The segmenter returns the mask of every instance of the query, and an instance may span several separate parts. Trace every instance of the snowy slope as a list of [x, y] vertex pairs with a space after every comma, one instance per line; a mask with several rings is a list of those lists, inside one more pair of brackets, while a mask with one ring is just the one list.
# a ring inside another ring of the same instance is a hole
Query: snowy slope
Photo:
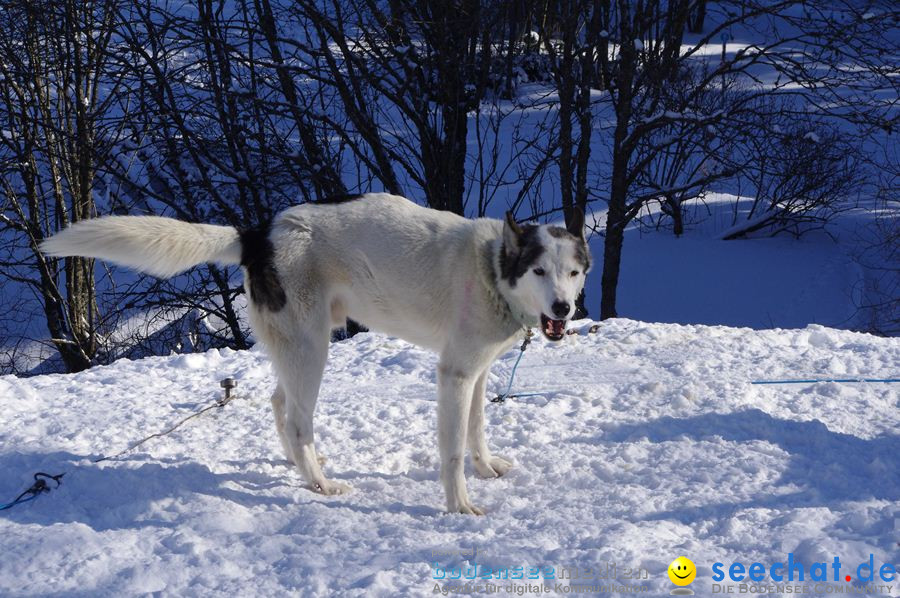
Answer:
[[[635, 222], [626, 229], [616, 306], [620, 316], [645, 321], [765, 328], [800, 328], [812, 323], [830, 327], [869, 330], [871, 314], [859, 309], [861, 305], [882, 303], [887, 297], [866, 297], [862, 294], [867, 277], [877, 274], [864, 267], [853, 255], [865, 250], [861, 237], [864, 231], [874, 231], [874, 214], [857, 210], [839, 214], [824, 231], [811, 231], [798, 240], [785, 235], [724, 241], [721, 234], [733, 225], [736, 195], [708, 194], [702, 205], [695, 201], [685, 208], [688, 224], [684, 235], [678, 238], [669, 230], [654, 230], [650, 225], [640, 226]], [[604, 237], [594, 234], [590, 242], [596, 265], [589, 274], [586, 286], [589, 315], [599, 314]], [[605, 211], [596, 210], [589, 219], [605, 227]], [[889, 257], [869, 259], [873, 266], [884, 267]], [[658, 218], [658, 209], [652, 209], [644, 219], [648, 224]], [[749, 204], [743, 200], [739, 214], [743, 216]]]
[[[824, 383], [796, 386], [751, 386], [752, 378], [900, 375], [900, 341], [813, 326], [798, 330], [752, 330], [615, 320], [604, 323], [598, 334], [571, 336], [557, 346], [540, 339], [524, 354], [515, 389], [548, 394], [488, 407], [489, 443], [517, 466], [498, 481], [468, 477], [473, 502], [487, 510], [485, 518], [444, 514], [435, 443], [434, 356], [395, 339], [367, 333], [333, 346], [317, 415], [318, 442], [332, 476], [355, 487], [350, 495], [328, 498], [309, 492], [282, 458], [267, 401], [274, 379], [263, 353], [223, 351], [121, 362], [76, 374], [0, 379], [0, 503], [26, 488], [34, 471], [68, 472], [60, 489], [0, 514], [0, 596], [114, 596], [144, 594], [198, 596], [228, 591], [232, 596], [419, 596], [433, 593], [435, 570], [466, 566], [466, 552], [476, 547], [478, 567], [616, 567], [646, 568], [648, 595], [667, 595], [671, 587], [664, 569], [680, 553], [697, 563], [696, 595], [711, 595], [713, 563], [796, 560], [859, 563], [874, 555], [874, 562], [900, 564], [900, 409], [897, 385]], [[209, 403], [219, 392], [219, 379], [237, 377], [242, 398], [115, 462], [92, 465], [89, 458], [113, 452]], [[517, 353], [512, 349], [494, 368], [489, 391], [502, 391]], [[869, 595], [900, 595], [896, 581], [891, 590]]]

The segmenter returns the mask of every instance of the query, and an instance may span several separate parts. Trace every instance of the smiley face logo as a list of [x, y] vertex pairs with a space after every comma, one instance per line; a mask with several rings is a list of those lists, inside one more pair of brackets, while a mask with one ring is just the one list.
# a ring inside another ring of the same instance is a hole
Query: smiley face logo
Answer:
[[686, 586], [692, 583], [696, 576], [696, 567], [692, 561], [684, 556], [680, 556], [669, 565], [667, 572], [672, 583], [678, 586]]

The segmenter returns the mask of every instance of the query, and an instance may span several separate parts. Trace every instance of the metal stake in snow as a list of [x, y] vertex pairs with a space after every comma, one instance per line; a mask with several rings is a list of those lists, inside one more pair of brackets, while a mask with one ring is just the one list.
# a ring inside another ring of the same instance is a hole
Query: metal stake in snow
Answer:
[[751, 381], [751, 384], [756, 385], [795, 384], [835, 383], [896, 383], [900, 382], [900, 378], [847, 378], [843, 379], [837, 378], [825, 378], [821, 379], [780, 380], [759, 380]]
[[[93, 463], [114, 460], [126, 453], [140, 446], [151, 439], [165, 436], [171, 433], [190, 420], [199, 416], [211, 410], [223, 407], [235, 398], [231, 392], [237, 385], [237, 381], [231, 377], [221, 380], [220, 385], [224, 390], [224, 397], [216, 399], [214, 403], [186, 417], [165, 431], [153, 434], [131, 445], [127, 448], [111, 456], [103, 456], [92, 460]], [[50, 492], [50, 486], [46, 483], [45, 479], [56, 481], [56, 488], [60, 485], [65, 472], [54, 476], [39, 471], [34, 476], [35, 481], [33, 485], [23, 492], [10, 503], [0, 504], [0, 511], [9, 509], [15, 506], [38, 498], [41, 494]]]
[[237, 386], [237, 382], [232, 378], [227, 378], [220, 381], [220, 386], [225, 390], [224, 397], [215, 399], [214, 403], [186, 417], [168, 429], [162, 432], [152, 434], [114, 455], [110, 456], [105, 456], [92, 460], [97, 463], [109, 460], [113, 460], [145, 443], [151, 439], [165, 436], [171, 433], [187, 422], [211, 410], [224, 407], [235, 398], [230, 391]]
[[224, 389], [224, 397], [216, 402], [220, 407], [226, 405], [232, 398], [231, 391], [238, 385], [235, 379], [229, 377], [224, 379], [220, 382], [220, 386]]

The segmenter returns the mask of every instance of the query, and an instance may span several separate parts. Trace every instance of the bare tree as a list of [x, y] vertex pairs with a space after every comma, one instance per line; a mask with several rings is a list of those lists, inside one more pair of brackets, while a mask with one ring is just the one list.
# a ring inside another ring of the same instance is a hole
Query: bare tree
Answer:
[[567, 224], [571, 222], [575, 208], [586, 212], [588, 196], [588, 176], [594, 120], [592, 109], [592, 90], [604, 91], [607, 83], [603, 69], [596, 66], [607, 62], [606, 49], [609, 12], [604, 3], [593, 0], [562, 0], [558, 2], [547, 3], [541, 17], [541, 36], [542, 46], [550, 58], [552, 77], [558, 96], [558, 116], [559, 120], [556, 161], [558, 168], [562, 210]]
[[400, 172], [421, 190], [429, 207], [464, 214], [469, 115], [482, 100], [490, 86], [489, 74], [498, 12], [477, 0], [415, 2], [402, 0], [380, 3], [369, 0], [333, 0], [324, 4], [300, 0], [294, 11], [296, 21], [308, 30], [307, 38], [285, 43], [294, 47], [293, 60], [305, 65], [302, 74], [334, 88], [334, 98], [347, 118], [347, 127], [340, 120], [330, 122], [359, 161], [363, 161], [387, 191], [402, 193]]
[[91, 1], [53, 0], [44, 2], [10, 1], [0, 6], [0, 127], [5, 132], [0, 139], [0, 165], [4, 197], [0, 217], [0, 236], [5, 240], [2, 275], [33, 290], [41, 303], [49, 334], [68, 371], [82, 370], [90, 366], [99, 348], [98, 336], [102, 321], [97, 302], [93, 260], [79, 258], [51, 259], [39, 251], [39, 242], [70, 223], [95, 216], [96, 166], [111, 149], [104, 139], [113, 124], [105, 121], [109, 97], [104, 91], [119, 84], [107, 58], [116, 7], [114, 0]]
[[[683, 151], [669, 132], [686, 127], [697, 132], [713, 129], [722, 132], [740, 124], [758, 94], [790, 95], [813, 109], [821, 117], [840, 119], [865, 128], [893, 127], [897, 94], [871, 97], [869, 92], [880, 88], [897, 89], [897, 68], [884, 64], [891, 47], [889, 31], [893, 17], [884, 2], [872, 2], [878, 9], [863, 13], [848, 2], [836, 13], [834, 3], [817, 2], [736, 0], [717, 4], [713, 13], [707, 7], [705, 15], [706, 32], [684, 44], [695, 6], [688, 0], [636, 2], [629, 0], [597, 1], [589, 15], [598, 14], [610, 47], [595, 53], [598, 79], [610, 93], [604, 96], [614, 116], [609, 147], [611, 162], [608, 184], [602, 283], [601, 319], [616, 316], [616, 295], [625, 228], [649, 201], [657, 201], [666, 189], [641, 189], [639, 181], [647, 182], [646, 168], [666, 153]], [[727, 40], [731, 29], [738, 26], [760, 33], [761, 38], [773, 40], [765, 45], [750, 45], [732, 53], [724, 51], [715, 68], [699, 68], [708, 63], [704, 50], [718, 38]], [[725, 98], [728, 86], [738, 80], [757, 85], [755, 91], [713, 110], [706, 99], [720, 85]], [[688, 191], [710, 181], [710, 171], [684, 163], [676, 169], [681, 180], [672, 189]], [[671, 88], [685, 72], [698, 73], [688, 93], [673, 98]], [[774, 82], [758, 79], [761, 70], [775, 75]], [[581, 28], [593, 23], [583, 16], [576, 24]], [[792, 36], [776, 35], [781, 29], [792, 31]], [[841, 64], [855, 64], [853, 69], [842, 68]], [[803, 17], [795, 16], [799, 7]]]
[[721, 237], [726, 240], [740, 238], [760, 230], [772, 235], [787, 231], [797, 236], [823, 226], [838, 212], [853, 206], [851, 199], [856, 193], [862, 177], [859, 149], [852, 138], [842, 134], [826, 122], [807, 116], [795, 117], [784, 111], [774, 111], [767, 114], [766, 121], [746, 131], [738, 152], [747, 152], [739, 159], [742, 163], [738, 177], [745, 185], [743, 192], [752, 198], [749, 207]]
[[[0, 237], [3, 280], [33, 293], [66, 369], [75, 370], [124, 354], [225, 345], [242, 348], [250, 343], [233, 268], [202, 267], [169, 281], [95, 271], [92, 260], [44, 258], [39, 241], [72, 222], [104, 213], [165, 213], [191, 221], [216, 222], [244, 228], [263, 223], [287, 205], [358, 191], [382, 189], [423, 199], [431, 207], [481, 217], [494, 201], [540, 219], [605, 201], [601, 318], [616, 316], [616, 291], [626, 226], [655, 202], [678, 235], [685, 229], [685, 204], [723, 182], [740, 186], [748, 197], [725, 238], [806, 230], [821, 225], [878, 165], [860, 162], [875, 139], [897, 131], [900, 70], [890, 59], [896, 51], [896, 13], [890, 0], [682, 0], [436, 1], [388, 0], [204, 0], [188, 5], [117, 0], [12, 0], [0, 7]], [[724, 44], [737, 29], [765, 43]], [[894, 238], [887, 220], [879, 220], [888, 247]], [[146, 311], [142, 325], [126, 320], [135, 311]], [[707, 50], [722, 40], [721, 58]], [[520, 82], [539, 82], [520, 94]]]
[[731, 101], [728, 112], [722, 110], [723, 94], [721, 90], [708, 88], [697, 90], [696, 81], [705, 79], [707, 74], [704, 68], [681, 64], [681, 70], [670, 78], [660, 97], [659, 126], [643, 136], [635, 149], [635, 163], [643, 166], [636, 170], [631, 192], [631, 203], [637, 206], [658, 203], [662, 217], [671, 221], [673, 233], [678, 237], [685, 232], [685, 207], [688, 202], [704, 195], [717, 183], [731, 179], [746, 165], [735, 160], [724, 160], [723, 156], [732, 156], [741, 132], [747, 130], [738, 117], [743, 115], [739, 102]]
[[873, 198], [868, 208], [868, 222], [858, 229], [855, 248], [854, 259], [862, 268], [863, 276], [859, 283], [855, 297], [861, 327], [867, 332], [888, 336], [897, 336], [900, 332], [900, 154], [897, 144], [886, 138], [883, 147], [873, 149], [869, 155], [875, 170]]
[[[319, 125], [308, 96], [292, 76], [280, 49], [272, 6], [267, 2], [206, 0], [197, 4], [197, 14], [182, 7], [133, 3], [119, 13], [120, 46], [117, 56], [128, 75], [128, 91], [120, 100], [137, 104], [137, 115], [130, 123], [129, 160], [110, 166], [121, 179], [135, 180], [142, 197], [132, 209], [157, 212], [162, 205], [174, 216], [189, 221], [219, 222], [243, 229], [270, 220], [275, 213], [303, 198], [310, 202], [345, 193], [338, 151], [325, 141], [330, 133]], [[224, 325], [215, 342], [243, 349], [249, 346], [248, 334], [236, 303], [241, 289], [232, 283], [232, 270], [208, 264], [172, 282], [160, 282], [129, 295], [130, 303], [150, 307], [163, 303], [181, 310], [185, 318], [196, 312], [213, 317]]]

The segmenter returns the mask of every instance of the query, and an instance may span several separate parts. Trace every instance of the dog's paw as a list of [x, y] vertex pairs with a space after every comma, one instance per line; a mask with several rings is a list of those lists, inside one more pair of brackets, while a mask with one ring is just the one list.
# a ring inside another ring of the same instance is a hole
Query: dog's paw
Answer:
[[478, 459], [473, 460], [476, 469], [481, 476], [485, 478], [494, 478], [502, 476], [508, 472], [513, 467], [512, 463], [498, 456], [493, 456], [486, 460]]
[[312, 489], [316, 492], [325, 495], [338, 495], [345, 494], [351, 491], [352, 487], [343, 483], [325, 479], [312, 484]]
[[450, 509], [450, 512], [470, 515], [483, 516], [485, 511], [475, 506], [469, 501], [464, 501], [466, 502], [461, 503], [455, 508]]
[[460, 493], [452, 493], [447, 496], [447, 512], [453, 514], [457, 513], [471, 515], [484, 515], [484, 511], [472, 504], [466, 492], [464, 490]]
[[513, 466], [511, 462], [503, 458], [497, 456], [493, 456], [490, 461], [490, 466], [496, 473], [498, 477], [505, 475]]

